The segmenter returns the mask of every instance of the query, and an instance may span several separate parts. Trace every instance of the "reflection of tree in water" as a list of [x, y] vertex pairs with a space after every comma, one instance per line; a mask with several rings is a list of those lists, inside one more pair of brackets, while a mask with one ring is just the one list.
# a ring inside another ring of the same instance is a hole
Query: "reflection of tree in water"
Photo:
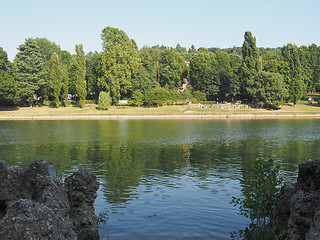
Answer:
[[110, 144], [109, 151], [105, 153], [104, 164], [104, 169], [106, 170], [105, 179], [106, 179], [104, 192], [108, 202], [111, 203], [115, 203], [126, 202], [130, 198], [130, 194], [139, 183], [139, 179], [143, 173], [144, 168], [144, 164], [141, 160], [134, 157], [134, 150], [126, 144], [120, 143], [115, 141]]
[[159, 174], [173, 176], [177, 170], [184, 168], [186, 164], [183, 160], [183, 152], [181, 146], [168, 146], [164, 148], [157, 146], [145, 144], [125, 144], [121, 142], [114, 141], [107, 144], [109, 145], [104, 144], [103, 154], [104, 158], [104, 165], [105, 173], [103, 185], [103, 189], [106, 199], [110, 203], [121, 203], [126, 202], [133, 197], [135, 189], [142, 181], [146, 184], [149, 178], [152, 183], [153, 176]]

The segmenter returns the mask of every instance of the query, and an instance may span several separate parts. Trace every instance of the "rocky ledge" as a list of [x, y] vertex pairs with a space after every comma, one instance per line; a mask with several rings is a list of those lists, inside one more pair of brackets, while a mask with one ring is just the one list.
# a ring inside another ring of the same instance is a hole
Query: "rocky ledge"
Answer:
[[274, 221], [282, 233], [282, 235], [286, 235], [289, 240], [302, 239], [313, 240], [320, 239], [320, 160], [310, 160], [300, 164], [299, 169], [298, 178], [296, 183], [285, 183], [281, 190], [281, 194], [280, 199], [276, 208]]
[[37, 160], [30, 165], [27, 170], [17, 167], [10, 166], [4, 161], [0, 161], [0, 236], [6, 239], [27, 239], [39, 240], [48, 239], [52, 240], [73, 239], [99, 239], [97, 221], [94, 211], [94, 202], [97, 195], [96, 192], [99, 186], [94, 173], [86, 170], [80, 170], [65, 179], [64, 184], [57, 176], [56, 171], [53, 165], [43, 160]]

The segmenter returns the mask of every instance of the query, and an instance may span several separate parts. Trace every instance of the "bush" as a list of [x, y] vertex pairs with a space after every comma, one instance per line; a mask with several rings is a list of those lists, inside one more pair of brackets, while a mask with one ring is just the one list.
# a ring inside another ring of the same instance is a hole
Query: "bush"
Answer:
[[205, 93], [202, 93], [202, 92], [198, 90], [198, 91], [193, 92], [193, 94], [192, 94], [194, 99], [198, 102], [206, 101], [207, 100], [206, 97]]
[[87, 104], [97, 104], [97, 101], [95, 100], [84, 100], [84, 103]]
[[152, 89], [148, 92], [145, 95], [144, 100], [145, 104], [149, 106], [156, 105], [160, 106], [165, 104], [168, 99], [169, 95], [167, 91], [165, 89], [161, 88], [159, 89]]
[[100, 92], [99, 96], [98, 105], [100, 110], [108, 110], [109, 106], [110, 108], [111, 103], [111, 99], [109, 91], [108, 93], [101, 91], [103, 92]]
[[280, 185], [283, 179], [279, 176], [280, 164], [275, 162], [271, 159], [266, 159], [259, 158], [254, 161], [254, 167], [250, 173], [252, 173], [245, 179], [241, 179], [240, 182], [243, 187], [241, 191], [244, 197], [244, 198], [233, 198], [232, 202], [235, 206], [239, 204], [240, 214], [250, 218], [251, 222], [250, 226], [245, 233], [247, 236], [252, 235], [256, 236], [263, 235], [275, 234], [273, 227], [270, 223], [270, 219], [274, 210], [280, 194]]
[[139, 107], [140, 106], [144, 103], [144, 96], [140, 90], [135, 90], [132, 94], [132, 101], [130, 101], [132, 104]]
[[172, 91], [168, 92], [168, 97], [167, 104], [174, 105], [172, 104], [176, 104], [179, 97], [179, 93], [176, 91]]

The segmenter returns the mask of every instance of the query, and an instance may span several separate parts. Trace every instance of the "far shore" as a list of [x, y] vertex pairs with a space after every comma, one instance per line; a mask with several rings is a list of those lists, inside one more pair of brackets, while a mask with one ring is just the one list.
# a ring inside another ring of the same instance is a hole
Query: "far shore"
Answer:
[[146, 107], [134, 107], [124, 106], [120, 107], [114, 106], [108, 110], [104, 111], [97, 110], [97, 105], [87, 105], [83, 108], [75, 107], [63, 107], [59, 108], [43, 107], [2, 108], [0, 108], [0, 121], [25, 120], [120, 120], [124, 119], [128, 120], [135, 119], [211, 119], [264, 119], [320, 119], [320, 105], [316, 104], [312, 105], [302, 102], [294, 106], [289, 104], [281, 107], [279, 110], [273, 110], [249, 108], [245, 109], [215, 109], [211, 108], [207, 109], [202, 109], [192, 108], [192, 105], [155, 107], [150, 108]]
[[105, 116], [97, 115], [93, 115], [83, 116], [79, 115], [67, 116], [11, 116], [0, 116], [0, 121], [7, 121], [18, 120], [22, 121], [31, 120], [125, 120], [144, 119], [149, 120], [156, 119], [160, 120], [161, 119], [212, 119], [212, 120], [217, 119], [229, 119], [227, 120], [235, 119], [233, 120], [242, 119], [259, 119], [263, 120], [270, 119], [320, 119], [320, 114], [269, 114], [270, 115], [262, 114], [238, 114], [222, 115], [217, 115], [103, 115]]

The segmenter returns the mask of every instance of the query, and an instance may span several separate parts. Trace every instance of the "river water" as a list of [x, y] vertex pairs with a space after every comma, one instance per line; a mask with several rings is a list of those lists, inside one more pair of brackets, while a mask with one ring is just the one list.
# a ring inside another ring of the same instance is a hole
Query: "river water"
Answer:
[[299, 162], [320, 158], [320, 120], [107, 120], [93, 121], [0, 121], [0, 159], [17, 166], [26, 167], [35, 160], [41, 158], [53, 163], [57, 169], [59, 177], [63, 178], [79, 168], [87, 168], [95, 172], [100, 183], [97, 199], [95, 203], [96, 214], [102, 214], [106, 221], [98, 231], [102, 239], [230, 239], [230, 232], [244, 229], [250, 223], [245, 217], [238, 215], [238, 209], [231, 204], [232, 196], [241, 197], [240, 179], [245, 178], [252, 169], [253, 161], [256, 157], [272, 158], [281, 163], [281, 173], [288, 180], [295, 180]]

